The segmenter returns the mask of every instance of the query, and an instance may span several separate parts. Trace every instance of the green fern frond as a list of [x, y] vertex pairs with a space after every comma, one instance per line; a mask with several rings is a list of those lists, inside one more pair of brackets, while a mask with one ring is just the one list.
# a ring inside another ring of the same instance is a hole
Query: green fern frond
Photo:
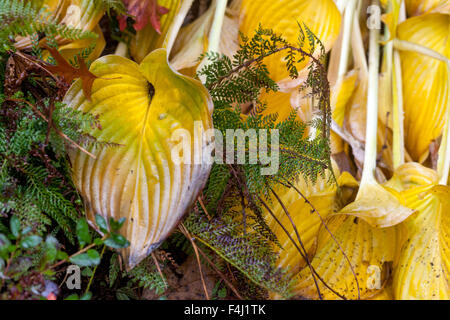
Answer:
[[0, 52], [4, 52], [13, 49], [13, 42], [15, 37], [20, 36], [24, 37], [31, 36], [37, 33], [42, 33], [50, 37], [60, 36], [65, 39], [71, 40], [90, 39], [95, 39], [99, 36], [92, 32], [79, 29], [73, 28], [64, 24], [60, 24], [51, 14], [51, 12], [46, 11], [46, 8], [41, 6], [39, 1], [4, 0], [0, 0], [0, 23], [3, 27], [0, 31]]

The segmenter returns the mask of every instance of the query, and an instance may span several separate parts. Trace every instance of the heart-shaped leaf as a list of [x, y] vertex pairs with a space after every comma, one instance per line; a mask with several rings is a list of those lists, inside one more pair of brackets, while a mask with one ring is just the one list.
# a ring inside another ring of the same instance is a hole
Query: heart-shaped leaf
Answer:
[[[96, 128], [89, 133], [98, 140], [118, 144], [111, 147], [95, 145], [87, 147], [88, 151], [95, 155], [96, 160], [85, 153], [72, 150], [70, 154], [73, 170], [74, 181], [85, 201], [88, 219], [95, 224], [95, 214], [100, 214], [107, 222], [111, 216], [116, 220], [127, 218], [120, 232], [130, 242], [130, 246], [124, 250], [125, 260], [129, 268], [136, 265], [162, 242], [170, 233], [196, 198], [207, 179], [212, 164], [194, 161], [199, 155], [208, 156], [205, 151], [208, 147], [196, 125], [197, 123], [206, 130], [212, 127], [211, 111], [212, 101], [207, 91], [200, 82], [174, 72], [168, 64], [166, 50], [158, 49], [149, 54], [140, 65], [123, 57], [111, 55], [102, 57], [91, 64], [90, 71], [98, 77], [94, 82], [92, 89], [92, 101], [88, 101], [82, 93], [80, 81], [76, 81], [69, 90], [64, 100], [71, 108], [98, 115], [102, 129]], [[183, 150], [190, 161], [177, 163], [173, 151], [180, 142], [171, 137], [178, 128], [189, 134], [190, 149]]]

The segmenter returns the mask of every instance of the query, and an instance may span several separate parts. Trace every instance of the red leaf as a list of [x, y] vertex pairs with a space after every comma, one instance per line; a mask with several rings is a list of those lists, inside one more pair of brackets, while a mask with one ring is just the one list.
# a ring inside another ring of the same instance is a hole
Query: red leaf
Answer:
[[[135, 23], [133, 26], [136, 31], [138, 31], [142, 29], [150, 22], [156, 32], [160, 34], [161, 32], [160, 28], [161, 28], [160, 20], [161, 16], [168, 13], [169, 9], [166, 8], [157, 4], [157, 0], [123, 0], [127, 8], [128, 14], [134, 17]], [[127, 16], [121, 16], [119, 19], [119, 27], [122, 32], [126, 28], [126, 24]]]
[[79, 57], [79, 68], [76, 68], [69, 64], [59, 52], [57, 49], [46, 46], [45, 45], [45, 49], [49, 51], [57, 63], [55, 66], [51, 65], [46, 65], [46, 69], [53, 73], [58, 75], [63, 78], [66, 82], [70, 84], [73, 80], [77, 78], [81, 78], [82, 82], [82, 86], [83, 92], [88, 100], [91, 100], [91, 95], [92, 87], [94, 80], [98, 77], [89, 71], [83, 59]]

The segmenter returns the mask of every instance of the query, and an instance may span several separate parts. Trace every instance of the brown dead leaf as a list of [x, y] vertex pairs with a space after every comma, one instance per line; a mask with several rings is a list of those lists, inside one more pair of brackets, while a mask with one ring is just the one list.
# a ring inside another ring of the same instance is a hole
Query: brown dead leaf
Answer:
[[84, 60], [79, 57], [79, 68], [76, 68], [69, 64], [59, 52], [59, 51], [54, 48], [47, 47], [46, 45], [45, 49], [49, 51], [57, 63], [55, 66], [51, 65], [47, 65], [46, 68], [51, 72], [58, 75], [63, 78], [66, 82], [70, 84], [73, 80], [77, 78], [81, 78], [82, 82], [82, 86], [83, 92], [87, 99], [91, 101], [91, 93], [93, 81], [97, 78], [99, 78], [89, 71], [87, 66], [84, 61]]

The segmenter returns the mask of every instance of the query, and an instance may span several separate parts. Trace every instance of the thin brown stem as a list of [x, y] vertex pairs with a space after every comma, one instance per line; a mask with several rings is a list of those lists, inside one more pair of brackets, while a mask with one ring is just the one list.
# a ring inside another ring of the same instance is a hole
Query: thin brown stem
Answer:
[[358, 295], [358, 299], [360, 299], [360, 289], [359, 282], [352, 264], [350, 260], [341, 246], [340, 242], [336, 239], [334, 235], [328, 227], [323, 218], [312, 203], [310, 202], [304, 194], [289, 181], [286, 182], [304, 199], [304, 200], [312, 209], [312, 211], [318, 215], [320, 219], [322, 224], [327, 231], [338, 246], [344, 257], [347, 261], [349, 265], [356, 282], [357, 286]]
[[[97, 244], [93, 243], [73, 254], [67, 258], [60, 261], [50, 266], [48, 269], [53, 269], [67, 262], [72, 258], [87, 251], [92, 248], [96, 246], [96, 245]], [[108, 235], [106, 235], [100, 240], [105, 241]]]
[[153, 251], [151, 254], [151, 255], [156, 267], [159, 274], [160, 274], [162, 281], [163, 279], [164, 285], [167, 289], [168, 286], [165, 279], [164, 274], [163, 274], [161, 269], [159, 265], [159, 263]]
[[314, 274], [310, 259], [309, 259], [307, 250], [304, 246], [297, 228], [295, 223], [292, 218], [289, 212], [282, 201], [277, 194], [273, 189], [269, 187], [272, 193], [280, 204], [286, 215], [290, 221], [296, 235], [298, 241], [304, 253], [303, 257], [307, 263], [311, 271], [311, 274], [317, 290], [319, 298], [320, 299], [322, 300], [322, 295], [316, 278]]
[[201, 280], [205, 294], [207, 300], [211, 300], [210, 299], [204, 278], [200, 259], [199, 255], [198, 248], [193, 238], [190, 234], [186, 227], [185, 227], [183, 223], [181, 223], [179, 227], [180, 231], [188, 238], [191, 243], [195, 253], [199, 269]]
[[[262, 204], [271, 215], [278, 224], [283, 230], [299, 252], [302, 257], [304, 258], [304, 256], [303, 252], [300, 248], [297, 243], [292, 237], [289, 232], [279, 220], [267, 204], [262, 198], [258, 196], [259, 199]], [[314, 267], [312, 267], [312, 271], [317, 277], [324, 285], [327, 288], [332, 292], [339, 297], [344, 300], [347, 300], [347, 298], [337, 292], [327, 284], [317, 272]]]
[[201, 249], [201, 248], [197, 247], [199, 252], [202, 256], [210, 265], [214, 270], [222, 279], [229, 288], [231, 289], [238, 299], [243, 300], [244, 300], [237, 290], [233, 285], [217, 267]]
[[199, 196], [197, 199], [200, 204], [200, 205], [205, 213], [209, 221], [211, 220], [211, 218], [205, 206], [201, 197]]

